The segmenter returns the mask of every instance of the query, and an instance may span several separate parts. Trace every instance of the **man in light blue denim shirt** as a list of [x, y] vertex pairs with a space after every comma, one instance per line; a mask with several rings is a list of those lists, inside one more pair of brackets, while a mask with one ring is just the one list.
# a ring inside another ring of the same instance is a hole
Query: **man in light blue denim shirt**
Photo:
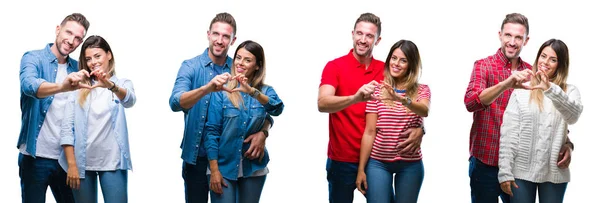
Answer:
[[22, 124], [17, 146], [19, 150], [19, 174], [21, 181], [22, 203], [45, 203], [46, 189], [49, 185], [57, 203], [74, 202], [71, 190], [66, 184], [66, 172], [62, 170], [58, 163], [61, 147], [59, 143], [60, 137], [60, 125], [63, 118], [63, 109], [67, 99], [66, 92], [82, 88], [92, 88], [79, 82], [85, 77], [90, 75], [85, 71], [78, 72], [78, 62], [68, 56], [81, 44], [89, 27], [89, 23], [83, 14], [74, 13], [65, 17], [61, 23], [56, 28], [56, 41], [47, 45], [44, 49], [29, 51], [24, 54], [21, 60], [20, 71], [20, 103], [22, 115]]
[[[201, 55], [184, 61], [179, 69], [169, 102], [171, 108], [174, 112], [183, 111], [185, 124], [184, 135], [181, 143], [183, 164], [182, 169], [182, 175], [184, 182], [186, 202], [208, 202], [208, 179], [206, 173], [208, 162], [202, 141], [204, 140], [205, 133], [204, 129], [207, 118], [209, 103], [213, 92], [228, 90], [222, 86], [231, 78], [230, 71], [232, 60], [227, 54], [228, 48], [235, 43], [236, 24], [235, 19], [228, 13], [219, 13], [211, 21], [207, 35], [209, 46]], [[257, 158], [262, 156], [266, 137], [264, 133], [271, 126], [272, 120], [263, 125], [264, 130], [252, 135], [245, 142], [251, 142], [251, 147], [246, 154], [249, 158]]]

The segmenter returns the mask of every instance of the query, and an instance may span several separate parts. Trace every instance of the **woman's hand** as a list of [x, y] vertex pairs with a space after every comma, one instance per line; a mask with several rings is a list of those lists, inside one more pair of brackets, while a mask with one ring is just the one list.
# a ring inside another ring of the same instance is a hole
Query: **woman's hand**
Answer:
[[220, 172], [221, 171], [215, 170], [217, 171], [211, 171], [210, 180], [210, 190], [218, 194], [222, 194], [223, 193], [222, 186], [227, 187], [229, 187], [228, 186], [225, 182]]
[[239, 87], [236, 88], [231, 91], [238, 92], [243, 92], [248, 94], [252, 94], [253, 93], [253, 89], [248, 83], [248, 79], [243, 74], [239, 74], [231, 78], [237, 80], [239, 84]]
[[76, 165], [69, 165], [68, 167], [67, 174], [67, 178], [66, 182], [68, 186], [69, 186], [73, 189], [79, 189], [80, 183], [79, 174], [78, 169]]
[[364, 195], [366, 195], [366, 191], [368, 188], [366, 176], [366, 173], [363, 171], [359, 171], [357, 174], [356, 182], [356, 186], [359, 191]]
[[97, 83], [92, 86], [92, 88], [100, 87], [105, 88], [110, 88], [114, 86], [115, 84], [111, 81], [110, 80], [110, 76], [106, 73], [100, 68], [97, 68], [91, 72], [90, 75], [92, 75], [96, 77]]
[[544, 91], [548, 90], [549, 89], [551, 85], [548, 78], [547, 73], [545, 69], [541, 69], [536, 72], [536, 75], [540, 76], [541, 80], [536, 86], [532, 87], [532, 89], [540, 89]]
[[511, 185], [515, 187], [515, 189], [519, 188], [517, 184], [516, 185], [515, 181], [506, 181], [501, 183], [501, 188], [504, 193], [508, 194], [512, 197], [513, 195], [511, 187]]
[[[402, 103], [403, 104], [405, 104], [407, 101], [406, 97], [403, 96], [395, 91], [395, 87], [394, 89], [392, 86], [385, 82], [382, 82], [380, 87], [381, 91], [387, 91], [389, 97], [381, 97], [380, 100], [387, 100], [398, 101]], [[382, 95], [381, 93], [380, 95]]]

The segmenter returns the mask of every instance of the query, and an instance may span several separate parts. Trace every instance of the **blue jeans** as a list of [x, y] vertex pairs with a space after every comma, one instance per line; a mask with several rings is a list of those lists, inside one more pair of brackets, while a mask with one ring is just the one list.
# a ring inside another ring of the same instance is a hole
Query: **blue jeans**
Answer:
[[469, 160], [470, 163], [469, 168], [469, 172], [471, 192], [471, 197], [472, 203], [498, 203], [498, 197], [499, 195], [504, 203], [510, 203], [510, 196], [502, 191], [498, 179], [498, 174], [499, 168], [496, 166], [490, 166], [485, 164], [476, 158], [471, 156]]
[[98, 179], [100, 182], [100, 186], [102, 190], [103, 198], [105, 203], [125, 203], [128, 201], [127, 192], [127, 170], [118, 170], [114, 171], [85, 171], [85, 178], [80, 180], [80, 189], [73, 189], [73, 195], [77, 203], [98, 203]]
[[[263, 187], [266, 180], [266, 175], [262, 176], [242, 178], [238, 178], [237, 181], [229, 180], [224, 178], [224, 182], [229, 186], [226, 187], [222, 186], [223, 194], [217, 194], [211, 191], [210, 192], [211, 202], [216, 203], [257, 203], [259, 202]], [[210, 175], [207, 175], [208, 179], [210, 180]]]
[[565, 190], [566, 192], [567, 183], [556, 184], [548, 182], [540, 183], [536, 183], [524, 180], [519, 179], [515, 179], [515, 183], [517, 184], [519, 188], [510, 187], [513, 193], [513, 197], [511, 197], [511, 203], [534, 203], [536, 199], [536, 189], [539, 194], [539, 203], [562, 203], [564, 198]]
[[365, 171], [367, 179], [367, 202], [378, 203], [386, 203], [390, 202], [403, 203], [416, 203], [424, 177], [424, 167], [422, 161], [405, 161], [383, 162], [370, 158], [366, 167]]
[[358, 163], [343, 162], [331, 160], [328, 157], [326, 166], [327, 174], [327, 178], [329, 185], [329, 203], [349, 203], [353, 202], [354, 192], [356, 188], [356, 183], [355, 183], [358, 170]]
[[71, 189], [66, 183], [67, 177], [66, 173], [59, 165], [58, 160], [44, 158], [40, 157], [34, 158], [30, 156], [19, 153], [18, 163], [19, 167], [19, 174], [21, 181], [22, 203], [42, 203], [46, 202], [46, 194], [47, 188], [49, 185], [57, 203], [73, 203], [74, 201]]
[[182, 168], [182, 176], [184, 180], [185, 196], [186, 203], [208, 203], [209, 185], [208, 179], [206, 173], [207, 171], [208, 161], [207, 157], [197, 157], [196, 165], [189, 164], [184, 161]]

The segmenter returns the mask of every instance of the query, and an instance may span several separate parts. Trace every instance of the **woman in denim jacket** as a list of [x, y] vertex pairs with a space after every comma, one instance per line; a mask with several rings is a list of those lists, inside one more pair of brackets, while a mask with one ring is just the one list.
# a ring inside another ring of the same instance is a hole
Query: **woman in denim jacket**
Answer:
[[207, 126], [207, 134], [204, 145], [209, 161], [209, 172], [211, 202], [258, 202], [265, 182], [268, 171], [267, 165], [269, 161], [269, 155], [265, 148], [264, 155], [254, 159], [250, 159], [242, 155], [249, 149], [250, 143], [243, 143], [248, 136], [261, 131], [263, 124], [269, 115], [277, 116], [282, 113], [284, 106], [274, 89], [270, 86], [264, 84], [266, 68], [263, 48], [258, 43], [251, 41], [245, 41], [238, 46], [234, 55], [234, 66], [231, 71], [233, 76], [223, 91], [215, 93], [212, 97], [210, 103]]
[[97, 185], [99, 180], [105, 202], [127, 202], [127, 170], [132, 170], [129, 148], [127, 126], [124, 108], [130, 108], [135, 104], [136, 100], [132, 82], [130, 80], [116, 77], [115, 73], [113, 53], [108, 43], [101, 36], [91, 36], [82, 44], [79, 67], [83, 74], [79, 76], [85, 78], [92, 89], [82, 89], [72, 92], [65, 108], [65, 116], [61, 128], [61, 138], [60, 142], [63, 148], [59, 162], [61, 166], [67, 173], [67, 184], [73, 188], [73, 194], [76, 202], [97, 202], [98, 190]]

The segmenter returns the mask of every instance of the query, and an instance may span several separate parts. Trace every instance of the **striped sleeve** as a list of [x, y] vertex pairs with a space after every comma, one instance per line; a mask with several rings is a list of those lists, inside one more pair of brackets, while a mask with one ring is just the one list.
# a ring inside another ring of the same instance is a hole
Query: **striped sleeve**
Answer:
[[418, 96], [417, 101], [424, 99], [431, 100], [431, 94], [429, 86], [424, 84], [420, 84], [419, 87], [418, 92]]

